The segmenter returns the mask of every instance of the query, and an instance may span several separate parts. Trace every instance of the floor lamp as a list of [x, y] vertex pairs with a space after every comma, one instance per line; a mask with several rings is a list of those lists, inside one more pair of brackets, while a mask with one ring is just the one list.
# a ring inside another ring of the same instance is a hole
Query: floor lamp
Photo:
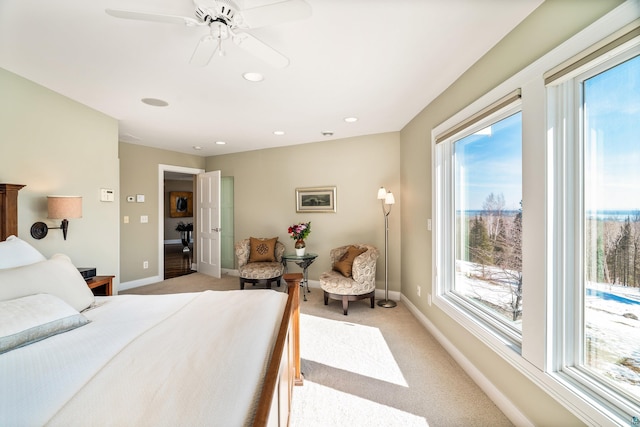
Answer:
[[392, 206], [395, 202], [394, 195], [383, 187], [378, 190], [378, 194], [377, 198], [381, 200], [383, 214], [384, 216], [385, 238], [385, 249], [384, 247], [385, 255], [385, 300], [378, 300], [377, 304], [382, 307], [389, 308], [395, 307], [397, 305], [395, 301], [390, 300], [388, 297], [388, 218]]

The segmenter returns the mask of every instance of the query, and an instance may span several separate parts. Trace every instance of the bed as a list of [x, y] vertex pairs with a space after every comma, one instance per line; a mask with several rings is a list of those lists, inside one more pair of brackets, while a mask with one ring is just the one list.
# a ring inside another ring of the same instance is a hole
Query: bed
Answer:
[[94, 297], [70, 259], [62, 254], [46, 259], [27, 243], [15, 237], [9, 237], [0, 247], [0, 425], [24, 426], [154, 425], [287, 426], [293, 387], [303, 383], [300, 372], [298, 330], [300, 274], [286, 275], [288, 293], [266, 290], [204, 292], [167, 295], [127, 295], [107, 297]]

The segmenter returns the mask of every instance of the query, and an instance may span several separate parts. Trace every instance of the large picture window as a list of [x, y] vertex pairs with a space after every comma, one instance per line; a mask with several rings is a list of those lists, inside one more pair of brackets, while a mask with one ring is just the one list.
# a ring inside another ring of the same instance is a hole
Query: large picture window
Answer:
[[[576, 345], [567, 352], [568, 370], [577, 369], [603, 385], [609, 392], [620, 393], [636, 404], [640, 404], [640, 167], [640, 57], [631, 53], [613, 59], [590, 70], [563, 84], [575, 88], [577, 93], [575, 110], [578, 114], [575, 154], [579, 167], [575, 168], [576, 184], [563, 191], [580, 193], [576, 208], [580, 226], [569, 238], [579, 248], [573, 256], [578, 271], [577, 289], [570, 290], [575, 315], [583, 321], [570, 323], [572, 328], [565, 332], [576, 337]], [[566, 285], [561, 282], [555, 285], [562, 288]], [[572, 145], [573, 141], [567, 140], [566, 145]]]
[[523, 304], [522, 295], [522, 118], [518, 95], [508, 98], [508, 102], [498, 101], [484, 109], [485, 113], [459, 126], [439, 141], [437, 150], [442, 161], [441, 171], [452, 179], [440, 179], [447, 187], [442, 190], [449, 194], [453, 194], [452, 203], [443, 205], [436, 222], [449, 224], [443, 241], [452, 242], [451, 257], [444, 260], [445, 266], [453, 274], [444, 276], [452, 279], [442, 281], [441, 295], [461, 310], [481, 323], [506, 335], [516, 342], [520, 341]]
[[548, 54], [435, 127], [432, 132], [433, 162], [433, 304], [450, 318], [589, 425], [640, 425], [640, 210], [640, 26], [636, 9], [615, 13], [620, 27], [612, 32], [611, 21], [602, 22], [583, 33]]

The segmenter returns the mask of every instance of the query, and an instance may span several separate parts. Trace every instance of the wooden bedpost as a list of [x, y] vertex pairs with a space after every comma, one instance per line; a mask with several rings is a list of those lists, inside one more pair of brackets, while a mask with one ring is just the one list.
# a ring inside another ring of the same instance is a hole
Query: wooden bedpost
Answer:
[[300, 306], [299, 302], [300, 282], [302, 281], [303, 277], [302, 273], [290, 273], [283, 276], [284, 280], [288, 283], [290, 293], [293, 293], [293, 298], [292, 317], [294, 334], [293, 339], [295, 371], [294, 384], [298, 386], [303, 384], [303, 377], [301, 371], [300, 342], [300, 337], [299, 333], [300, 329]]
[[299, 301], [300, 283], [303, 277], [301, 273], [293, 273], [282, 276], [288, 285], [288, 296], [285, 310], [263, 384], [253, 423], [253, 427], [287, 427], [289, 423], [293, 390], [294, 385], [303, 385], [303, 380], [300, 368], [299, 313]]

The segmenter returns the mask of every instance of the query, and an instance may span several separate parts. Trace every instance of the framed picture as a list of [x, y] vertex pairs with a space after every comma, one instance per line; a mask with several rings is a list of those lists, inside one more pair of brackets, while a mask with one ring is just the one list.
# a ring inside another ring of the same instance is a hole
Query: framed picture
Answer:
[[174, 218], [185, 217], [193, 217], [193, 197], [192, 192], [176, 191], [172, 191], [169, 196], [170, 200], [170, 217]]
[[336, 213], [336, 186], [330, 187], [296, 188], [296, 212], [305, 213], [311, 213], [315, 212], [322, 213]]

